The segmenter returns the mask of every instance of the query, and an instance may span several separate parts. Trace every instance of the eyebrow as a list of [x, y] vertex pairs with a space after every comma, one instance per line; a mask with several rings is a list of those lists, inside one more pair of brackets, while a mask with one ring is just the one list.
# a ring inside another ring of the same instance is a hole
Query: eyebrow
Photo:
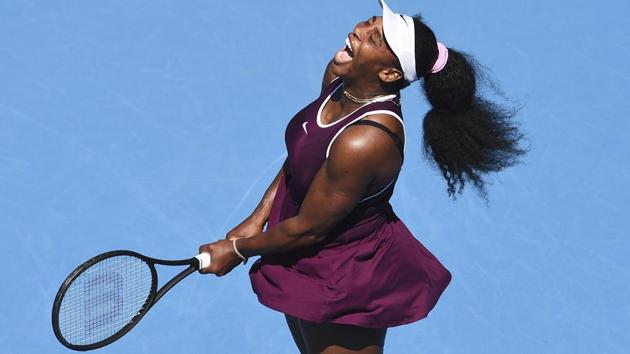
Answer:
[[[383, 36], [381, 32], [382, 31], [377, 31], [376, 35], [378, 39], [378, 45], [381, 46], [383, 41]], [[376, 20], [376, 16], [372, 16], [369, 21], [371, 23], [375, 22]]]

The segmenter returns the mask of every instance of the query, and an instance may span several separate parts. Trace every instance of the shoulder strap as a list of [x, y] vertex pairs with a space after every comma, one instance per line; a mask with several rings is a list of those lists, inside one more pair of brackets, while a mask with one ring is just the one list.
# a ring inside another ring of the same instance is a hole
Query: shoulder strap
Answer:
[[362, 119], [350, 124], [350, 126], [355, 125], [368, 125], [376, 127], [381, 129], [387, 133], [394, 141], [395, 144], [399, 150], [401, 155], [401, 159], [404, 160], [404, 155], [403, 144], [400, 138], [388, 128], [384, 125], [380, 123], [374, 121]]
[[329, 82], [322, 92], [321, 91], [320, 97], [326, 97], [329, 95], [340, 86], [343, 82], [340, 77], [336, 77], [330, 82]]

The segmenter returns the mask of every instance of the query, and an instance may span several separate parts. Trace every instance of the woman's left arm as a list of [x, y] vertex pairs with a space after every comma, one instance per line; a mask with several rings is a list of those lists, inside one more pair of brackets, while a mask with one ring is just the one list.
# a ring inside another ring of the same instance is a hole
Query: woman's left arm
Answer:
[[[297, 215], [282, 222], [265, 232], [260, 233], [248, 238], [239, 239], [236, 244], [240, 253], [247, 258], [253, 256], [287, 252], [313, 245], [322, 241], [326, 238], [329, 231], [354, 209], [364, 194], [369, 184], [383, 168], [392, 170], [385, 173], [394, 175], [397, 171], [396, 165], [385, 161], [392, 160], [392, 153], [398, 153], [392, 146], [388, 136], [374, 129], [366, 130], [364, 125], [347, 128], [333, 144], [329, 155], [314, 178]], [[224, 275], [237, 265], [241, 261], [235, 252], [231, 241], [224, 240], [202, 246], [199, 252], [211, 252], [213, 262], [202, 272]]]

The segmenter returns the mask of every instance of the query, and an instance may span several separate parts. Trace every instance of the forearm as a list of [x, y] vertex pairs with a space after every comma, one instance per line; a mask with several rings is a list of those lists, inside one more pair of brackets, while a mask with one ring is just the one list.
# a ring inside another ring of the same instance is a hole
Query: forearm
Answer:
[[307, 247], [322, 241], [325, 237], [300, 221], [299, 216], [288, 219], [276, 225], [276, 226], [265, 232], [260, 233], [249, 238], [239, 239], [237, 245], [239, 252], [246, 257], [279, 253], [283, 253]]
[[250, 220], [261, 226], [262, 226], [267, 222], [280, 180], [283, 174], [283, 170], [284, 164], [283, 164], [276, 176], [264, 194], [261, 200], [249, 217]]

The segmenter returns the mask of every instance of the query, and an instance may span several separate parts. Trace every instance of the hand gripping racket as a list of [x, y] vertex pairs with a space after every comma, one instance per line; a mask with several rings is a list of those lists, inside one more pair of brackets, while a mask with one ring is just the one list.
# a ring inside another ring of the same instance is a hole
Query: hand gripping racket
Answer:
[[[158, 300], [176, 284], [195, 271], [207, 267], [210, 263], [210, 256], [207, 252], [186, 260], [163, 260], [151, 258], [132, 251], [119, 250], [103, 253], [89, 260], [78, 267], [68, 276], [61, 286], [54, 300], [52, 315], [53, 330], [58, 340], [65, 346], [71, 349], [81, 351], [96, 349], [114, 342], [132, 329]], [[178, 274], [157, 290], [158, 279], [155, 264], [170, 266], [190, 265], [189, 267]]]

